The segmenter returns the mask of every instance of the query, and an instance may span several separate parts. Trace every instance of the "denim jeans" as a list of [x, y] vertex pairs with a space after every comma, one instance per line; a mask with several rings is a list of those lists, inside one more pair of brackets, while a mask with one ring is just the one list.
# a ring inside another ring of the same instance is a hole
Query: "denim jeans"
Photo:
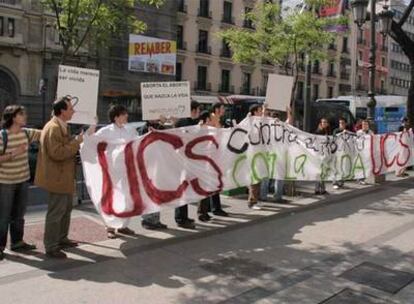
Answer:
[[11, 244], [13, 245], [23, 240], [24, 230], [24, 217], [26, 209], [28, 190], [28, 184], [25, 182], [22, 183], [14, 184], [0, 184], [0, 250], [3, 251], [6, 245], [8, 231], [10, 228]]
[[265, 178], [261, 180], [260, 187], [260, 197], [262, 200], [266, 200], [269, 192], [269, 184], [273, 182], [274, 182], [274, 193], [273, 197], [277, 200], [281, 200], [283, 195], [284, 185], [284, 180], [278, 180]]

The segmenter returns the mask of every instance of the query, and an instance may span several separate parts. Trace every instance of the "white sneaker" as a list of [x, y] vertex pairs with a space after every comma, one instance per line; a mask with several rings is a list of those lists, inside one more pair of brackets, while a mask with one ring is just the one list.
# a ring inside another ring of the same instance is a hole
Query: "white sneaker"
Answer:
[[333, 188], [334, 190], [338, 190], [340, 187], [338, 185], [334, 185]]
[[252, 206], [251, 209], [255, 210], [259, 210], [263, 209], [259, 206], [255, 204], [255, 205]]
[[360, 185], [367, 185], [367, 183], [365, 181], [361, 180], [359, 182]]

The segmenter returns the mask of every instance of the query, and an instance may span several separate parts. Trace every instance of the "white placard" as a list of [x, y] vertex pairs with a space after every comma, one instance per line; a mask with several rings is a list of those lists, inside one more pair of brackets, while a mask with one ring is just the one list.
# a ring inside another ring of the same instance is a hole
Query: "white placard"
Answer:
[[67, 95], [72, 96], [76, 101], [75, 96], [78, 101], [74, 107], [75, 113], [70, 123], [81, 124], [95, 124], [95, 117], [97, 117], [97, 108], [99, 84], [99, 77], [100, 73], [99, 70], [80, 68], [71, 66], [59, 65], [58, 83], [57, 90], [57, 99]]
[[181, 118], [190, 117], [191, 113], [190, 84], [187, 80], [180, 82], [151, 82], [141, 83], [142, 110], [143, 116], [143, 120], [156, 120], [160, 118], [160, 116]]
[[266, 98], [266, 103], [268, 108], [275, 110], [286, 111], [286, 109], [290, 104], [291, 97], [294, 79], [293, 77], [289, 76], [274, 74], [269, 74], [267, 87]]

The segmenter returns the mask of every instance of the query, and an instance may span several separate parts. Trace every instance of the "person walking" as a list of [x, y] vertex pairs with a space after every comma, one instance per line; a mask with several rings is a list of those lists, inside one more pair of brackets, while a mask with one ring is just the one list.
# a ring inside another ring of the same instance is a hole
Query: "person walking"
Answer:
[[[40, 147], [38, 155], [35, 179], [35, 184], [48, 192], [48, 208], [46, 218], [44, 238], [44, 244], [47, 256], [53, 258], [65, 258], [68, 256], [61, 249], [78, 246], [77, 242], [73, 241], [68, 238], [73, 200], [73, 196], [75, 189], [75, 159], [83, 139], [83, 131], [75, 137], [71, 136], [68, 124], [75, 112], [71, 96], [66, 96], [59, 99], [53, 103], [53, 116], [46, 124], [42, 131], [40, 139]], [[88, 133], [94, 133], [94, 125], [88, 131]]]
[[4, 259], [4, 252], [6, 245], [8, 232], [10, 229], [11, 242], [10, 249], [13, 251], [24, 252], [36, 249], [36, 245], [28, 244], [23, 240], [24, 234], [24, 217], [26, 209], [28, 194], [28, 181], [30, 177], [28, 150], [29, 144], [40, 139], [40, 131], [34, 129], [24, 128], [27, 121], [27, 115], [24, 107], [19, 105], [10, 105], [5, 108], [2, 117], [2, 126], [0, 140], [0, 260]]

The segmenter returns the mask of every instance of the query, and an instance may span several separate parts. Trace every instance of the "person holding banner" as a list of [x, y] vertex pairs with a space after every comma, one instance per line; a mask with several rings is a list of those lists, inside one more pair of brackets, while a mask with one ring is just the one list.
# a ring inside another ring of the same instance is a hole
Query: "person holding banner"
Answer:
[[[402, 120], [402, 124], [399, 128], [398, 131], [401, 132], [409, 132], [409, 131], [411, 128], [410, 122], [408, 118], [406, 117]], [[406, 173], [406, 169], [408, 168], [404, 167], [402, 168], [396, 172], [396, 176], [399, 177], [406, 177], [410, 174]]]
[[[195, 225], [194, 220], [188, 217], [188, 205], [186, 204], [175, 209], [175, 220], [178, 226], [184, 228], [191, 229], [195, 229]], [[176, 122], [175, 127], [183, 127], [188, 126], [197, 125], [199, 121], [200, 109], [200, 104], [196, 101], [191, 101], [191, 117], [185, 118], [180, 119]]]
[[[35, 184], [48, 192], [48, 207], [45, 226], [44, 243], [47, 256], [53, 258], [66, 258], [66, 254], [61, 249], [78, 246], [78, 243], [71, 240], [68, 237], [75, 185], [75, 159], [83, 139], [83, 131], [76, 137], [71, 136], [68, 124], [75, 112], [73, 106], [72, 99], [69, 95], [59, 99], [53, 103], [53, 116], [45, 126], [42, 131], [40, 139], [40, 146], [38, 155], [35, 180]], [[87, 131], [89, 134], [95, 132], [95, 126], [91, 126]]]
[[[257, 210], [261, 210], [260, 206], [257, 205], [260, 194], [260, 182], [258, 182], [258, 183], [250, 185], [249, 187], [248, 206], [250, 209]], [[250, 106], [248, 115], [256, 117], [262, 117], [263, 113], [263, 106], [259, 104], [254, 104]]]
[[[369, 121], [366, 119], [365, 119], [361, 121], [361, 127], [356, 133], [357, 136], [360, 137], [368, 135], [373, 135], [374, 133], [370, 129], [369, 125]], [[363, 179], [359, 179], [358, 182], [361, 185], [366, 185], [365, 178], [361, 178]]]
[[[341, 117], [340, 117], [338, 121], [338, 125], [339, 124], [338, 128], [334, 129], [333, 134], [333, 136], [338, 136], [338, 134], [349, 131], [348, 128], [345, 118]], [[344, 187], [344, 182], [342, 179], [338, 181], [337, 179], [336, 181], [336, 173], [334, 176], [335, 179], [333, 181], [333, 189], [337, 190]]]
[[[320, 119], [320, 122], [316, 131], [315, 130], [315, 134], [319, 135], [323, 135], [326, 136], [330, 135], [330, 128], [328, 120], [324, 117]], [[325, 183], [322, 179], [321, 181], [318, 181], [315, 186], [315, 194], [319, 195], [328, 194], [325, 187]]]
[[31, 142], [40, 140], [40, 130], [22, 128], [26, 125], [27, 115], [24, 107], [17, 105], [9, 105], [4, 110], [2, 119], [3, 129], [1, 129], [0, 144], [0, 260], [4, 259], [4, 250], [6, 246], [8, 230], [10, 230], [11, 242], [10, 247], [12, 251], [18, 251], [23, 252], [36, 249], [36, 245], [28, 244], [23, 240], [24, 232], [24, 217], [26, 209], [28, 190], [28, 181], [30, 178], [28, 147]]

